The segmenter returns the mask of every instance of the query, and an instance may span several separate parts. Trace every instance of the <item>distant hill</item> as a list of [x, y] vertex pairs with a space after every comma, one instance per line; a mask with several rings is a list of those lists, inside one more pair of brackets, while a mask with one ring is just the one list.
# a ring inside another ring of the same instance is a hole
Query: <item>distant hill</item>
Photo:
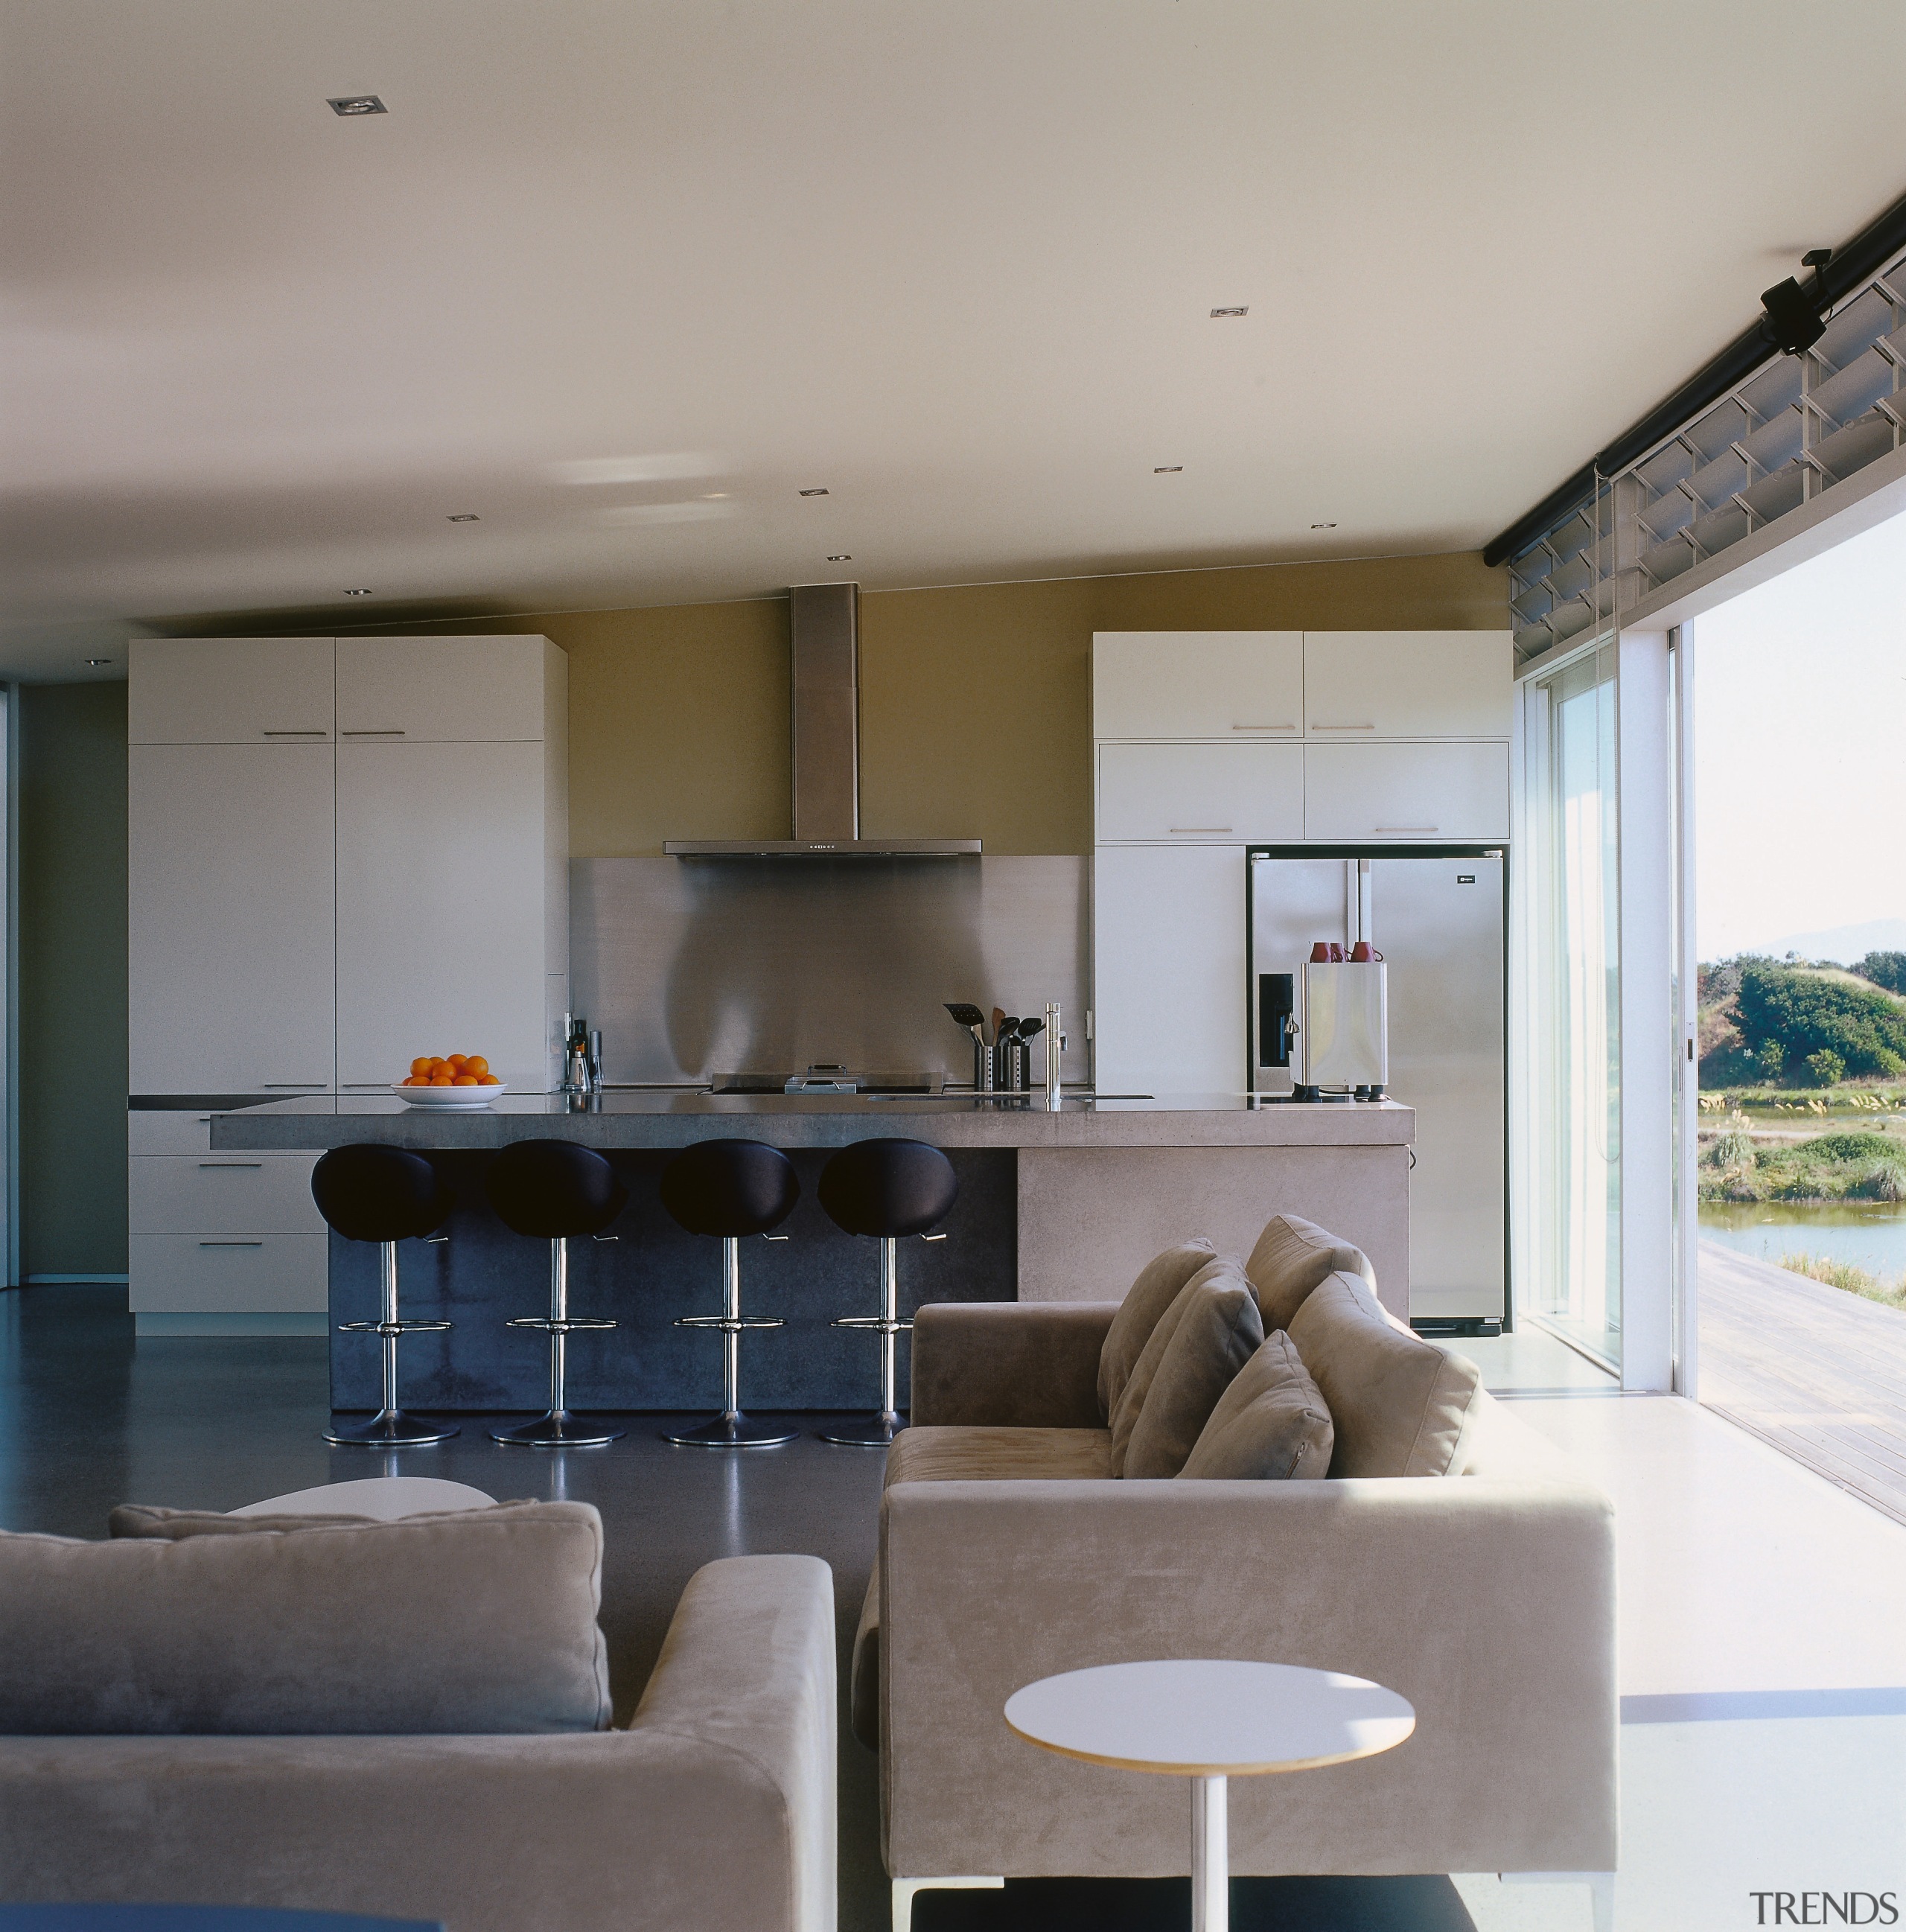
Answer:
[[1811, 961], [1835, 961], [1850, 966], [1870, 952], [1906, 951], [1906, 918], [1886, 918], [1832, 928], [1788, 934], [1754, 950], [1763, 950], [1778, 959], [1790, 952]]

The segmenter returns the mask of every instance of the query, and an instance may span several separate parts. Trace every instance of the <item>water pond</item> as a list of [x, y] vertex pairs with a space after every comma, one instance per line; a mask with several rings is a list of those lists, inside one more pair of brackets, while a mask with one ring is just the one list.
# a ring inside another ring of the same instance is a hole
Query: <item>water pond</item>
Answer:
[[1906, 1203], [1857, 1202], [1822, 1204], [1702, 1202], [1698, 1214], [1701, 1238], [1776, 1264], [1784, 1254], [1802, 1252], [1846, 1262], [1890, 1280], [1906, 1274]]

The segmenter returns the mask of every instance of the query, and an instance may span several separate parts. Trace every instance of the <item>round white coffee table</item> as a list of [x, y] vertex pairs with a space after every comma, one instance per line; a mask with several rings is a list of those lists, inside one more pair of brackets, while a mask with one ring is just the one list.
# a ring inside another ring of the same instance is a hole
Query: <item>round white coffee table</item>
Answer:
[[1031, 1744], [1091, 1764], [1190, 1778], [1193, 1932], [1225, 1932], [1228, 1922], [1227, 1778], [1320, 1768], [1376, 1754], [1402, 1743], [1414, 1730], [1416, 1714], [1407, 1700], [1373, 1682], [1340, 1673], [1262, 1662], [1188, 1659], [1127, 1663], [1080, 1670], [1037, 1681], [1013, 1694], [1004, 1708], [1008, 1727]]

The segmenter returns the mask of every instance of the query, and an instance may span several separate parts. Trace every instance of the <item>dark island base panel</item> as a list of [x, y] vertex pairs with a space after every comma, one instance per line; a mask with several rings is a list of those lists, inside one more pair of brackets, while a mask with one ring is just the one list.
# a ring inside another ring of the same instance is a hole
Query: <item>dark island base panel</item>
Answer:
[[[569, 1246], [571, 1315], [617, 1319], [617, 1330], [572, 1335], [568, 1346], [569, 1401], [576, 1410], [719, 1410], [722, 1389], [719, 1333], [674, 1328], [676, 1317], [722, 1312], [722, 1244], [683, 1232], [660, 1205], [658, 1180], [668, 1150], [604, 1150], [630, 1188], [630, 1204], [608, 1231], [617, 1240], [573, 1240]], [[410, 1408], [481, 1414], [542, 1411], [548, 1403], [548, 1339], [541, 1332], [506, 1327], [512, 1317], [548, 1314], [549, 1246], [512, 1234], [489, 1210], [481, 1190], [489, 1154], [434, 1153], [429, 1156], [457, 1194], [444, 1244], [407, 1240], [398, 1246], [400, 1314], [455, 1322], [449, 1332], [406, 1336], [400, 1346], [401, 1399]], [[819, 1206], [816, 1190], [827, 1150], [790, 1152], [803, 1192], [779, 1241], [746, 1239], [740, 1250], [743, 1313], [783, 1318], [784, 1328], [751, 1332], [742, 1338], [743, 1406], [768, 1411], [842, 1411], [878, 1406], [878, 1342], [872, 1335], [829, 1327], [836, 1317], [879, 1312], [879, 1244], [840, 1232]], [[1001, 1148], [948, 1150], [960, 1187], [941, 1241], [902, 1240], [898, 1252], [902, 1316], [926, 1301], [1012, 1300], [1016, 1294], [1016, 1150]], [[332, 1234], [329, 1244], [332, 1322], [378, 1318], [379, 1250]], [[332, 1333], [330, 1347], [332, 1403], [339, 1411], [373, 1410], [380, 1400], [380, 1354], [377, 1337]], [[900, 1337], [899, 1376], [903, 1407], [910, 1370], [907, 1336]]]

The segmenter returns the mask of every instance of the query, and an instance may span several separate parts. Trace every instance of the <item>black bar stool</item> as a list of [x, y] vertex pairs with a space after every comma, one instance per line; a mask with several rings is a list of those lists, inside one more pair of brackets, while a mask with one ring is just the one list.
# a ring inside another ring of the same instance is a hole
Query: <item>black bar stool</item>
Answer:
[[382, 1340], [383, 1406], [370, 1422], [356, 1425], [332, 1420], [323, 1437], [332, 1444], [387, 1448], [435, 1444], [458, 1435], [457, 1427], [428, 1422], [403, 1412], [398, 1399], [398, 1346], [405, 1334], [446, 1331], [454, 1325], [448, 1321], [401, 1319], [398, 1314], [397, 1243], [434, 1234], [449, 1217], [454, 1197], [427, 1158], [398, 1147], [356, 1143], [329, 1150], [316, 1163], [311, 1182], [314, 1200], [329, 1226], [349, 1240], [380, 1244], [382, 1281], [381, 1319], [339, 1324], [340, 1332], [374, 1334]]
[[926, 1233], [950, 1212], [958, 1196], [957, 1180], [950, 1160], [939, 1148], [915, 1140], [897, 1138], [864, 1140], [849, 1145], [833, 1156], [824, 1168], [818, 1191], [821, 1206], [837, 1226], [848, 1234], [877, 1238], [881, 1243], [881, 1312], [878, 1316], [841, 1317], [831, 1325], [878, 1334], [881, 1344], [881, 1406], [878, 1413], [822, 1435], [831, 1444], [886, 1448], [905, 1426], [897, 1411], [896, 1378], [896, 1336], [914, 1325], [898, 1318], [897, 1239]]
[[629, 1192], [606, 1160], [591, 1149], [559, 1139], [533, 1139], [512, 1143], [503, 1150], [485, 1173], [485, 1190], [493, 1210], [513, 1232], [551, 1243], [550, 1310], [548, 1317], [515, 1318], [508, 1326], [542, 1330], [550, 1336], [550, 1409], [537, 1420], [491, 1433], [497, 1443], [543, 1448], [599, 1446], [620, 1438], [625, 1430], [583, 1420], [569, 1412], [566, 1400], [566, 1341], [571, 1334], [612, 1330], [619, 1325], [614, 1319], [573, 1318], [568, 1311], [568, 1240], [598, 1234], [613, 1221], [627, 1203]]
[[680, 1317], [674, 1325], [718, 1330], [723, 1337], [724, 1408], [720, 1416], [680, 1433], [665, 1434], [665, 1441], [685, 1446], [733, 1448], [774, 1446], [792, 1441], [798, 1432], [753, 1422], [739, 1406], [739, 1345], [743, 1331], [784, 1326], [781, 1318], [743, 1316], [740, 1306], [739, 1239], [747, 1235], [765, 1234], [785, 1220], [800, 1197], [800, 1184], [791, 1165], [779, 1149], [752, 1140], [724, 1138], [698, 1142], [683, 1149], [665, 1168], [659, 1187], [663, 1204], [674, 1220], [690, 1233], [719, 1238], [724, 1243], [724, 1312], [720, 1316]]

